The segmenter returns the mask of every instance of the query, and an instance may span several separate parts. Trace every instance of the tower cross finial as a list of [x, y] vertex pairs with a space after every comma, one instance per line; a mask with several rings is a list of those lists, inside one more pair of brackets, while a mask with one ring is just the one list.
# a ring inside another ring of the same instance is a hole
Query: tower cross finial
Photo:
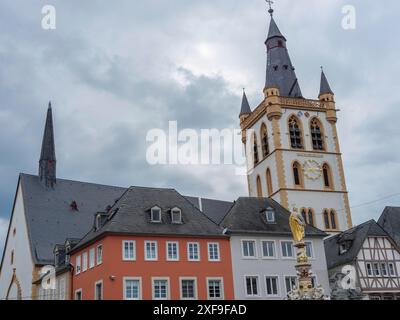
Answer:
[[271, 0], [265, 0], [268, 4], [269, 5], [269, 9], [268, 11], [270, 14], [272, 18], [272, 16], [274, 11], [272, 7], [272, 3], [273, 4], [275, 3]]

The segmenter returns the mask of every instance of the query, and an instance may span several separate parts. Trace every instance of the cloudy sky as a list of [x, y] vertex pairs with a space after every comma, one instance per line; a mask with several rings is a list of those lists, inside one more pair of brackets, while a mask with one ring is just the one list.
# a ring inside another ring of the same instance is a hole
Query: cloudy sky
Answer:
[[[150, 166], [146, 161], [146, 133], [153, 128], [167, 128], [169, 120], [177, 120], [179, 129], [237, 128], [242, 86], [246, 88], [251, 106], [255, 107], [261, 100], [265, 74], [265, 39], [269, 20], [264, 0], [181, 0], [57, 1], [1, 0], [0, 5], [0, 226], [1, 248], [5, 235], [19, 172], [36, 173], [47, 103], [52, 100], [55, 125], [58, 177], [122, 186], [136, 185], [173, 187], [184, 194], [231, 200], [247, 193], [246, 178], [235, 175], [235, 167], [229, 165], [197, 166]], [[395, 1], [382, 3], [370, 0], [305, 0], [299, 1], [275, 0], [275, 19], [288, 41], [288, 45], [304, 96], [316, 99], [319, 87], [320, 65], [324, 67], [341, 110], [338, 125], [354, 222], [359, 223], [371, 218], [378, 218], [385, 205], [400, 205], [399, 184], [400, 171], [399, 98], [399, 21], [396, 14], [400, 9], [400, 4]], [[49, 4], [56, 8], [56, 30], [42, 30], [42, 7]], [[352, 4], [356, 10], [356, 30], [342, 29], [342, 7]]]

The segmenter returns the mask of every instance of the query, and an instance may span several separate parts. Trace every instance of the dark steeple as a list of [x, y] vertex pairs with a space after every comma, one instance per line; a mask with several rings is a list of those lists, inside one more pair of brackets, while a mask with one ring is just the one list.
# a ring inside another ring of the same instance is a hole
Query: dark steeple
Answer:
[[323, 94], [333, 94], [332, 90], [331, 89], [328, 81], [326, 77], [322, 68], [321, 69], [321, 74], [320, 91], [319, 96], [321, 96]]
[[243, 95], [241, 107], [241, 111], [239, 117], [245, 114], [250, 114], [251, 112], [250, 106], [246, 95], [244, 89], [243, 91]]
[[56, 163], [55, 148], [54, 137], [53, 124], [51, 103], [50, 101], [47, 112], [47, 115], [44, 132], [42, 144], [41, 154], [39, 162], [39, 178], [43, 185], [49, 188], [53, 188], [56, 182]]
[[286, 39], [280, 31], [273, 17], [273, 10], [270, 8], [269, 12], [271, 17], [268, 35], [267, 39], [265, 43], [267, 47], [267, 60], [266, 83], [265, 87], [278, 87], [280, 92], [280, 96], [289, 97], [302, 97], [301, 91], [288, 51], [286, 47]]

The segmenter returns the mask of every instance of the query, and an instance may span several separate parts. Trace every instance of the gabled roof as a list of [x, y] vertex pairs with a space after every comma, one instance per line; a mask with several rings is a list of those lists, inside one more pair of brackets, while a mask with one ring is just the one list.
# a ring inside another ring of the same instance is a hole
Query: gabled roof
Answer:
[[389, 207], [389, 206], [384, 209], [378, 221], [378, 224], [389, 234], [399, 247], [400, 247], [400, 207]]
[[[100, 211], [104, 211], [107, 205], [113, 205], [126, 189], [118, 187], [101, 185], [97, 184], [59, 179], [53, 189], [45, 188], [40, 182], [38, 176], [24, 174], [20, 174], [27, 226], [33, 260], [35, 264], [52, 264], [54, 259], [53, 251], [56, 244], [63, 244], [67, 238], [82, 238], [93, 223], [93, 217], [96, 212]], [[72, 210], [70, 206], [72, 201], [76, 201], [78, 207], [78, 211]]]
[[[325, 239], [324, 243], [328, 269], [329, 269], [354, 261], [358, 254], [365, 240], [369, 236], [377, 236], [388, 237], [388, 235], [374, 220], [370, 220], [366, 222], [341, 233], [330, 237]], [[351, 241], [351, 246], [347, 250], [347, 252], [340, 254], [339, 248], [341, 243], [345, 241]]]
[[[228, 229], [228, 233], [252, 234], [264, 234], [273, 235], [292, 236], [289, 224], [289, 220], [290, 212], [275, 201], [269, 198], [241, 197], [237, 199], [237, 200], [219, 225]], [[322, 238], [327, 236], [326, 233], [314, 227], [307, 225], [306, 228], [306, 236], [308, 237], [313, 236]], [[268, 207], [275, 209], [275, 215], [276, 223], [266, 223], [264, 215], [262, 213]]]
[[[203, 198], [191, 197], [185, 196], [185, 198], [189, 200], [195, 207], [201, 211], [210, 219], [214, 222], [218, 224], [220, 223], [230, 209], [234, 203], [233, 202], [218, 200]], [[200, 204], [201, 201], [201, 206]]]
[[[190, 201], [173, 189], [138, 187], [130, 187], [121, 197], [113, 207], [108, 220], [100, 229], [96, 230], [93, 228], [89, 232], [72, 251], [84, 246], [97, 238], [106, 234], [154, 235], [167, 236], [186, 236], [223, 237], [222, 229], [194, 206]], [[150, 221], [150, 208], [156, 205], [162, 208], [162, 223], [154, 223]], [[181, 208], [183, 224], [172, 224], [169, 210], [175, 207]]]

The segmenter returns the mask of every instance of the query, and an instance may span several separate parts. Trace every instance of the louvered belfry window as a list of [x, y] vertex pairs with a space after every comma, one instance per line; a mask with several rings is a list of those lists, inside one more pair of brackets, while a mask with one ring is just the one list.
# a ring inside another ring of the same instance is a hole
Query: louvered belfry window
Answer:
[[322, 133], [321, 126], [318, 120], [317, 119], [313, 119], [311, 123], [311, 134], [313, 149], [316, 150], [324, 150], [324, 143]]
[[301, 149], [303, 148], [302, 137], [302, 133], [299, 125], [298, 120], [296, 117], [292, 116], [289, 120], [289, 131], [290, 137], [291, 147], [297, 149]]

